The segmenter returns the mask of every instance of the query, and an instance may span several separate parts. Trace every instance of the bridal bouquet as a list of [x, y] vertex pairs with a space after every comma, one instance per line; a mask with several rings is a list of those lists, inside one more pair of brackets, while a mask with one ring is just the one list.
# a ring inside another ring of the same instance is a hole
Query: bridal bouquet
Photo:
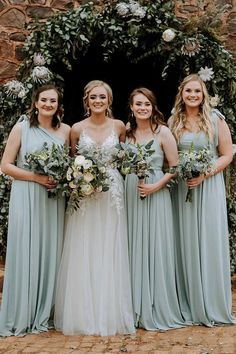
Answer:
[[69, 148], [67, 145], [57, 145], [54, 143], [50, 146], [45, 142], [43, 145], [42, 149], [35, 151], [36, 152], [26, 154], [25, 159], [25, 167], [37, 173], [42, 174], [48, 175], [50, 177], [56, 182], [56, 186], [48, 192], [48, 196], [55, 198], [67, 195], [68, 183], [66, 177], [66, 172], [70, 165]]
[[108, 191], [110, 183], [106, 164], [103, 159], [102, 155], [98, 148], [96, 148], [96, 151], [85, 151], [81, 154], [73, 158], [70, 167], [68, 168], [66, 177], [69, 184], [69, 190], [68, 210], [72, 212], [80, 207], [80, 203], [83, 198], [103, 192]]
[[[188, 151], [181, 151], [179, 154], [179, 162], [176, 168], [177, 176], [178, 176], [185, 181], [192, 178], [197, 177], [203, 174], [205, 175], [214, 171], [214, 160], [212, 152], [206, 147], [200, 150], [196, 151], [194, 150], [193, 143]], [[192, 202], [192, 189], [188, 188], [188, 189], [185, 201]]]
[[[153, 169], [151, 166], [151, 161], [150, 157], [154, 152], [156, 150], [152, 150], [151, 147], [154, 141], [152, 140], [146, 144], [138, 144], [140, 143], [135, 144], [128, 142], [124, 142], [126, 143], [121, 142], [116, 146], [116, 150], [113, 156], [113, 162], [115, 166], [123, 176], [134, 173], [142, 181], [147, 176], [151, 173], [153, 173]], [[145, 199], [142, 196], [141, 199]]]

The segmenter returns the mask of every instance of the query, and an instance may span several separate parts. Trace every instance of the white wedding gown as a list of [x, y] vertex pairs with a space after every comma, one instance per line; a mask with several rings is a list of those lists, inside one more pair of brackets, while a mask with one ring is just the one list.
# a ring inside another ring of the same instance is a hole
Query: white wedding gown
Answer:
[[[108, 192], [98, 193], [96, 198], [87, 197], [79, 210], [66, 216], [65, 243], [59, 273], [56, 296], [55, 315], [55, 327], [67, 335], [89, 334], [87, 335], [114, 335], [118, 333], [135, 333], [131, 298], [126, 219], [124, 205], [123, 180], [118, 171], [110, 168], [112, 179], [111, 187]], [[113, 148], [118, 143], [118, 139], [113, 128], [111, 133], [100, 147], [106, 160], [110, 161]], [[85, 148], [99, 146], [84, 132], [80, 136], [79, 151]]]

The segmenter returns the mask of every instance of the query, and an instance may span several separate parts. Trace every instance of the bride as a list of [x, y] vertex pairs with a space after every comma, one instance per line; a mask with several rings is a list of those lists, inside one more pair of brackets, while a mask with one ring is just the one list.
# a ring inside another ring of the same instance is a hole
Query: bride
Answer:
[[[89, 197], [80, 209], [67, 216], [65, 232], [65, 244], [59, 274], [56, 297], [55, 318], [55, 327], [67, 335], [89, 334], [106, 336], [121, 333], [134, 333], [134, 324], [131, 297], [126, 222], [123, 195], [123, 181], [118, 171], [110, 168], [110, 173], [112, 177], [109, 191], [101, 193], [95, 198]], [[125, 141], [125, 127], [123, 122], [111, 118], [112, 90], [104, 81], [94, 80], [88, 83], [84, 90], [84, 107], [88, 117], [82, 121], [74, 124], [71, 131], [72, 155], [77, 153], [77, 143], [79, 153], [86, 149], [94, 149], [99, 147], [105, 160], [109, 163], [114, 146], [120, 141]]]

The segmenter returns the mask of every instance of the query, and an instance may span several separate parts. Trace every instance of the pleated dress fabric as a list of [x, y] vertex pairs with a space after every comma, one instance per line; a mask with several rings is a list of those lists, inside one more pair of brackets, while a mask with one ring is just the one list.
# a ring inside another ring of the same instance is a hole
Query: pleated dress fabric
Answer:
[[[131, 283], [134, 314], [136, 326], [150, 330], [165, 330], [177, 328], [184, 326], [184, 322], [180, 312], [177, 294], [175, 272], [174, 235], [171, 200], [169, 191], [166, 186], [159, 191], [152, 194], [141, 200], [137, 189], [138, 179], [136, 175], [132, 174], [127, 176], [126, 175], [125, 186], [128, 228], [129, 255], [131, 274]], [[154, 138], [154, 145], [155, 153], [153, 154], [151, 163], [155, 173], [145, 179], [145, 183], [154, 183], [161, 179], [164, 174], [162, 170], [163, 167], [164, 155], [158, 141], [158, 133]]]
[[57, 289], [55, 315], [55, 327], [67, 335], [98, 335], [105, 336], [119, 334], [135, 333], [131, 298], [130, 277], [128, 259], [127, 230], [124, 205], [124, 190], [122, 177], [116, 169], [109, 165], [114, 147], [119, 141], [114, 129], [100, 146], [85, 132], [81, 133], [78, 152], [82, 153], [84, 149], [101, 149], [105, 161], [111, 177], [112, 184], [107, 192], [99, 193], [95, 196], [85, 198], [79, 208], [71, 214], [66, 213], [65, 241]]
[[[231, 315], [232, 308], [232, 304], [230, 270], [229, 237], [227, 219], [226, 199], [223, 173], [221, 172], [205, 180], [198, 186], [192, 190], [192, 202], [186, 202], [185, 199], [187, 191], [186, 183], [180, 179], [173, 192], [173, 209], [175, 224], [176, 235], [177, 267], [178, 291], [182, 313], [185, 319], [191, 321], [195, 324], [202, 324], [210, 327], [216, 324], [229, 324], [236, 323], [236, 319]], [[197, 133], [185, 132], [182, 136], [178, 147], [180, 151], [189, 150], [192, 143], [196, 151], [208, 146], [212, 151], [216, 160], [218, 156], [217, 148], [218, 144], [218, 126], [217, 122], [220, 118], [218, 114], [212, 111], [212, 119], [214, 130], [214, 138], [209, 146], [209, 141], [204, 132]]]
[[[50, 199], [45, 188], [37, 183], [29, 181], [13, 180], [12, 185], [9, 208], [8, 233], [6, 261], [3, 294], [0, 315], [0, 336], [23, 335], [31, 332], [35, 333], [48, 330], [53, 324], [53, 314], [55, 299], [55, 284], [62, 250], [63, 236], [65, 203], [64, 199]], [[58, 137], [39, 127], [30, 128], [28, 118], [21, 122], [22, 128], [21, 146], [17, 161], [19, 167], [24, 168], [24, 155], [42, 148], [44, 143], [61, 145], [64, 143]]]

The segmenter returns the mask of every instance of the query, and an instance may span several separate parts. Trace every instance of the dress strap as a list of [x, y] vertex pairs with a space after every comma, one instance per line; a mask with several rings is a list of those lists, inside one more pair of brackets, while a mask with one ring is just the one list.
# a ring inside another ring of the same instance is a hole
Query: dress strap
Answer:
[[213, 109], [211, 112], [211, 117], [213, 129], [214, 137], [213, 139], [215, 147], [216, 146], [218, 146], [218, 121], [219, 119], [224, 120], [225, 118], [225, 116], [217, 109]]

